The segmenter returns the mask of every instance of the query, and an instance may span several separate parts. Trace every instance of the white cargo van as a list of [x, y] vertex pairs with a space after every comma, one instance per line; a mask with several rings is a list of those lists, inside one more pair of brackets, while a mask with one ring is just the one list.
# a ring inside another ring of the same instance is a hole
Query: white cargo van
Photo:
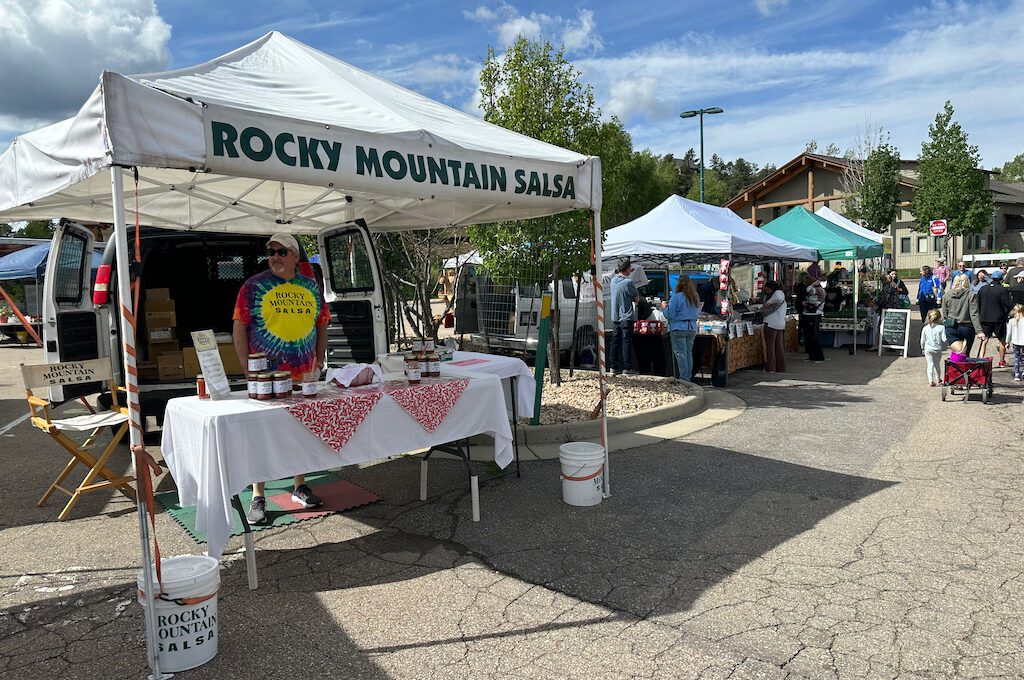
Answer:
[[[269, 236], [143, 228], [140, 233], [141, 263], [130, 263], [133, 278], [138, 278], [141, 286], [137, 327], [138, 360], [147, 362], [146, 289], [167, 289], [175, 302], [176, 340], [183, 348], [191, 346], [190, 331], [207, 329], [230, 334], [237, 292], [247, 278], [266, 268], [266, 246]], [[94, 237], [89, 227], [62, 219], [53, 237], [43, 295], [43, 337], [47, 363], [111, 356], [119, 384], [123, 384], [114, 242], [108, 242], [94, 290], [90, 289], [90, 267], [88, 255], [92, 252]], [[332, 366], [350, 362], [372, 362], [377, 354], [386, 352], [388, 336], [379, 262], [364, 222], [357, 221], [326, 229], [318, 235], [325, 299], [331, 312], [327, 363]], [[151, 375], [139, 375], [140, 400], [144, 416], [155, 416], [161, 423], [167, 400], [195, 392], [194, 375], [163, 382]], [[50, 389], [54, 403], [99, 391], [99, 384]], [[237, 390], [245, 387], [241, 374], [234, 375]], [[134, 253], [133, 226], [129, 231], [129, 250]]]

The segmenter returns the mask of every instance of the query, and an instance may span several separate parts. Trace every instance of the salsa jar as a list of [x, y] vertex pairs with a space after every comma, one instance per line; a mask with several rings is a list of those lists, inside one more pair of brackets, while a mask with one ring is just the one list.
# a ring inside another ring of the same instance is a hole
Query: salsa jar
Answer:
[[248, 372], [257, 374], [268, 371], [268, 359], [266, 353], [249, 353], [247, 362]]
[[198, 374], [196, 377], [196, 383], [197, 395], [199, 399], [209, 399], [209, 395], [207, 391], [206, 381], [202, 374]]
[[256, 398], [259, 400], [270, 400], [274, 398], [274, 375], [267, 373], [264, 373], [257, 375], [256, 380], [257, 394]]
[[250, 373], [247, 381], [249, 398], [254, 399], [259, 399], [259, 383], [258, 378], [259, 374]]
[[272, 374], [273, 378], [273, 385], [272, 390], [273, 398], [277, 399], [286, 398], [291, 394], [293, 385], [290, 372], [280, 371]]

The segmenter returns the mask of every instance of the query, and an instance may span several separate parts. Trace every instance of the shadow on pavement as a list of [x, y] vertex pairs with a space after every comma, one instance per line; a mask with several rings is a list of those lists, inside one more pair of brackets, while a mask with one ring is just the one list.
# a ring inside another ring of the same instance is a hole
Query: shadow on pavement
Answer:
[[[557, 460], [530, 464], [527, 479], [506, 478], [482, 494], [482, 522], [469, 522], [466, 501], [452, 509], [429, 503], [391, 519], [388, 525], [411, 533], [428, 534], [446, 526], [452, 527], [450, 538], [497, 570], [583, 600], [640, 616], [686, 611], [701, 594], [727, 576], [856, 501], [891, 486], [892, 482], [841, 474], [722, 449], [677, 442], [667, 442], [638, 454], [625, 453], [612, 457], [613, 495], [598, 506], [580, 509], [562, 503]], [[359, 470], [352, 480], [371, 487], [393, 502], [415, 487], [416, 463], [391, 463], [386, 470]], [[362, 511], [353, 514], [368, 522]]]

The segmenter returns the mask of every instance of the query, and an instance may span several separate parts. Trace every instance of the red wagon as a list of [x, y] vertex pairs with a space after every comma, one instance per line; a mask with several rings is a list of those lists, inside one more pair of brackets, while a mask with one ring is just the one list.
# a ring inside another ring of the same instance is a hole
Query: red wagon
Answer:
[[944, 360], [944, 374], [941, 389], [941, 397], [944, 402], [948, 394], [957, 394], [959, 390], [964, 392], [964, 401], [968, 401], [972, 389], [980, 391], [984, 403], [988, 402], [993, 392], [992, 369], [992, 360], [989, 356], [985, 358], [972, 358], [965, 361]]

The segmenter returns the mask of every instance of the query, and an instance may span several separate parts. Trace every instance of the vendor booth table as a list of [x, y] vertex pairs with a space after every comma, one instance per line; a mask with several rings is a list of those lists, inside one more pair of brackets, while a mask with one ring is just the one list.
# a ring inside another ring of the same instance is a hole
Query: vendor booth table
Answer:
[[[445, 418], [430, 432], [378, 386], [325, 391], [325, 397], [373, 395], [376, 390], [383, 392], [337, 451], [324, 440], [338, 429], [333, 427], [316, 434], [285, 408], [300, 399], [257, 401], [242, 393], [233, 393], [229, 399], [214, 401], [190, 397], [174, 398], [167, 403], [161, 447], [170, 472], [176, 484], [181, 505], [196, 505], [196, 528], [207, 535], [207, 554], [219, 559], [228, 541], [232, 526], [232, 497], [256, 481], [277, 479], [376, 460], [441, 445], [483, 433], [494, 437], [494, 461], [503, 468], [513, 460], [513, 440], [499, 378], [478, 374], [472, 376]], [[255, 574], [250, 540], [246, 544], [251, 576]], [[478, 514], [476, 483], [472, 483], [474, 508]], [[432, 382], [420, 383], [425, 396]]]

